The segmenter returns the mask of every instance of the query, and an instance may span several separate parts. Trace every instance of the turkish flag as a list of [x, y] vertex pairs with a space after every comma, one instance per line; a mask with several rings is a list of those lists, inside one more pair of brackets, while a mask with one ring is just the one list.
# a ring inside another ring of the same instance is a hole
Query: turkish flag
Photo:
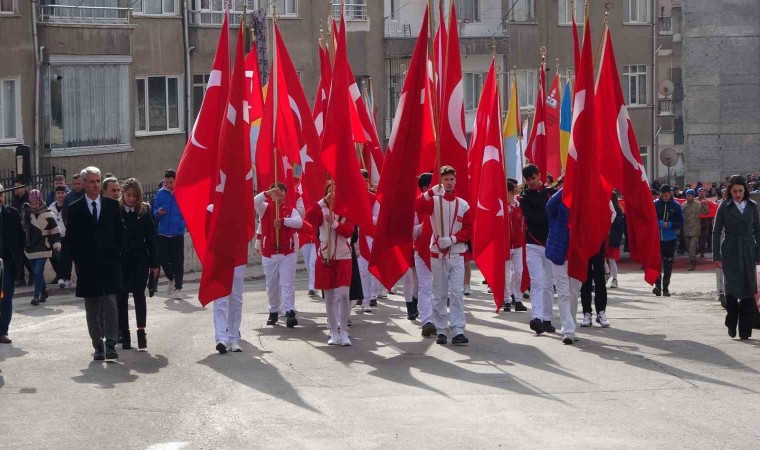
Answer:
[[526, 151], [526, 156], [531, 163], [537, 166], [540, 172], [542, 182], [546, 183], [547, 165], [547, 156], [548, 152], [547, 148], [546, 129], [546, 107], [545, 84], [545, 67], [543, 62], [540, 67], [539, 82], [534, 115], [533, 126], [530, 134]]
[[661, 267], [659, 229], [657, 217], [651, 198], [651, 193], [645, 167], [642, 162], [634, 130], [624, 100], [609, 29], [605, 27], [604, 44], [596, 90], [595, 125], [598, 148], [604, 149], [600, 175], [605, 182], [605, 189], [616, 187], [625, 199], [626, 211], [627, 237], [630, 241], [631, 258], [644, 267], [646, 281], [652, 285], [659, 276]]
[[386, 288], [390, 289], [408, 269], [413, 251], [413, 231], [415, 219], [415, 200], [417, 196], [417, 171], [421, 154], [435, 151], [435, 140], [430, 106], [432, 91], [428, 89], [427, 68], [427, 54], [428, 14], [423, 19], [422, 26], [410, 64], [394, 120], [388, 151], [377, 194], [377, 200], [380, 204], [380, 208], [375, 236], [370, 259], [369, 269]]
[[480, 181], [482, 169], [483, 152], [490, 137], [486, 132], [489, 128], [491, 109], [494, 97], [486, 94], [494, 91], [496, 88], [496, 81], [495, 77], [486, 77], [482, 90], [476, 114], [475, 122], [471, 136], [469, 149], [467, 153], [468, 161], [469, 183], [469, 189], [474, 205], [477, 198], [475, 195], [480, 189]]
[[545, 100], [546, 147], [547, 151], [545, 172], [553, 176], [555, 180], [561, 175], [560, 136], [560, 103], [559, 80], [558, 73], [554, 78], [552, 85]]
[[212, 201], [213, 182], [216, 178], [218, 139], [228, 95], [230, 62], [229, 60], [228, 15], [225, 11], [224, 21], [202, 104], [178, 167], [175, 188], [175, 195], [192, 240], [197, 255], [201, 263], [204, 264], [208, 243], [208, 224], [210, 217], [208, 208]]
[[246, 84], [243, 45], [245, 27], [241, 25], [238, 36], [234, 63], [225, 113], [219, 137], [216, 184], [212, 198], [213, 201], [208, 239], [209, 243], [200, 283], [199, 300], [204, 306], [210, 302], [231, 294], [235, 266], [246, 265], [249, 238], [246, 224], [254, 223], [253, 194], [253, 171], [249, 143], [249, 131], [250, 121], [247, 101], [248, 91]]
[[349, 93], [348, 63], [344, 20], [341, 19], [341, 29], [339, 33], [335, 57], [335, 64], [320, 154], [321, 161], [332, 177], [334, 185], [333, 209], [335, 214], [346, 217], [348, 221], [357, 225], [364, 230], [368, 230], [367, 234], [372, 237], [374, 228], [372, 217], [367, 185], [361, 174], [352, 132], [346, 125], [350, 123], [352, 103]]
[[329, 90], [332, 78], [328, 49], [323, 49], [320, 44], [319, 50], [320, 60], [320, 78], [315, 98], [313, 113], [312, 115], [318, 135], [321, 138], [324, 128], [324, 114], [326, 110], [329, 97]]
[[[483, 91], [477, 114], [486, 116], [488, 120], [479, 121], [477, 125], [485, 124], [485, 128], [478, 129], [478, 134], [486, 137], [478, 142], [483, 148], [475, 148], [476, 153], [480, 155], [480, 173], [478, 190], [474, 192], [475, 214], [473, 238], [473, 258], [492, 290], [497, 313], [502, 308], [504, 301], [505, 279], [505, 263], [509, 258], [510, 227], [508, 223], [508, 206], [504, 165], [503, 142], [501, 138], [501, 110], [498, 90], [495, 81], [486, 81], [485, 85], [489, 86], [489, 91]], [[495, 66], [493, 61], [486, 79], [495, 80]], [[489, 110], [480, 110], [485, 107]]]
[[568, 255], [568, 272], [569, 276], [582, 282], [586, 280], [589, 259], [600, 251], [602, 244], [607, 238], [611, 224], [611, 204], [610, 200], [612, 188], [600, 175], [608, 163], [609, 149], [602, 146], [595, 131], [606, 132], [610, 130], [595, 130], [596, 113], [595, 108], [594, 75], [590, 33], [590, 26], [587, 19], [584, 30], [585, 34], [581, 57], [581, 66], [576, 75], [577, 89], [575, 97], [574, 119], [568, 154], [568, 165], [566, 173], [566, 188], [570, 189], [571, 199], [565, 198], [568, 191], [564, 191], [563, 199], [569, 210], [569, 223], [570, 237]]

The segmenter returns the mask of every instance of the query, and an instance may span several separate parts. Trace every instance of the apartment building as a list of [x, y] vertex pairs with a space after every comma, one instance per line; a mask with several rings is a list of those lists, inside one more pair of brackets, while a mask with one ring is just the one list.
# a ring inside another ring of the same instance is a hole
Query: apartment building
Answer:
[[[34, 3], [24, 0], [0, 0], [0, 60], [6, 62], [0, 65], [0, 169], [15, 168], [14, 148], [24, 143], [32, 148], [33, 167], [58, 166], [72, 173], [87, 165], [98, 165], [103, 171], [153, 181], [160, 178], [166, 168], [176, 167], [200, 105], [222, 23], [224, 2], [220, 0], [45, 0]], [[231, 4], [231, 50], [232, 54], [245, 1], [248, 13], [257, 10], [270, 11], [275, 1], [281, 30], [309, 98], [313, 100], [319, 76], [318, 41], [321, 26], [325, 27], [330, 14], [338, 15], [340, 0], [233, 0]], [[358, 80], [374, 80], [372, 87], [378, 93], [384, 90], [383, 67], [379, 54], [383, 36], [381, 25], [383, 5], [379, 2], [363, 0], [346, 0], [349, 57]], [[378, 114], [383, 114], [383, 102], [377, 102]], [[271, 14], [267, 26], [271, 32]]]

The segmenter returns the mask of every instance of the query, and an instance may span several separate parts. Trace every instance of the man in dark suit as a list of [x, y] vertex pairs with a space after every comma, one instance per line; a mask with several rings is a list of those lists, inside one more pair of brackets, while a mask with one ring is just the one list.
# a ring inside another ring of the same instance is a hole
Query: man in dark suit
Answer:
[[[16, 273], [22, 266], [22, 259], [24, 254], [25, 238], [19, 210], [5, 204], [6, 195], [3, 191], [0, 195], [0, 256], [3, 261], [3, 279], [2, 283], [3, 295], [0, 299], [0, 344], [12, 344], [12, 340], [8, 338], [8, 332], [13, 310], [12, 303], [15, 287]], [[0, 185], [0, 192], [4, 187]]]
[[[94, 357], [96, 361], [118, 359], [115, 347], [118, 335], [118, 318], [116, 294], [122, 287], [122, 281], [120, 261], [123, 247], [123, 228], [118, 201], [101, 196], [101, 173], [96, 167], [87, 167], [81, 173], [84, 184], [85, 195], [71, 204], [68, 208], [67, 232], [65, 237], [73, 260], [76, 264], [77, 281], [76, 296], [84, 298], [88, 328], [95, 351]], [[100, 324], [101, 310], [104, 317], [104, 325]], [[103, 343], [102, 336], [105, 336], [105, 349]]]

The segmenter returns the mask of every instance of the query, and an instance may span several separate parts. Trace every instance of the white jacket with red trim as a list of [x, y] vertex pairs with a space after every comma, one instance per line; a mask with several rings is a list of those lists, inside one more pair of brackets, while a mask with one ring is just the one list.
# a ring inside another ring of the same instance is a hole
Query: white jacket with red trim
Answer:
[[[433, 191], [429, 190], [418, 197], [416, 206], [417, 214], [429, 217], [433, 232], [430, 249], [433, 254], [461, 255], [467, 251], [466, 243], [470, 240], [472, 231], [472, 216], [469, 205], [466, 201], [456, 196], [452, 193], [447, 193], [442, 197], [442, 201], [434, 195]], [[453, 245], [446, 249], [439, 249], [438, 240], [442, 237], [453, 237]], [[443, 230], [441, 230], [441, 211], [443, 211]]]

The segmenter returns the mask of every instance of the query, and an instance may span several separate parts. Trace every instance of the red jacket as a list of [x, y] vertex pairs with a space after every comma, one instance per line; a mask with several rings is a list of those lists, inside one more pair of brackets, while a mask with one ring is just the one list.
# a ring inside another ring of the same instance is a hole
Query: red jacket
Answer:
[[523, 248], [526, 244], [525, 225], [523, 212], [518, 203], [509, 206], [509, 211], [510, 233], [511, 242], [510, 249]]
[[254, 200], [256, 211], [259, 215], [260, 219], [260, 230], [259, 234], [261, 254], [265, 257], [269, 258], [276, 254], [288, 255], [295, 251], [295, 241], [294, 237], [297, 231], [303, 226], [303, 222], [296, 209], [286, 201], [280, 204], [279, 216], [282, 220], [283, 225], [279, 228], [279, 245], [277, 245], [277, 232], [274, 224], [276, 210], [272, 201], [267, 198], [266, 193], [259, 193]]

